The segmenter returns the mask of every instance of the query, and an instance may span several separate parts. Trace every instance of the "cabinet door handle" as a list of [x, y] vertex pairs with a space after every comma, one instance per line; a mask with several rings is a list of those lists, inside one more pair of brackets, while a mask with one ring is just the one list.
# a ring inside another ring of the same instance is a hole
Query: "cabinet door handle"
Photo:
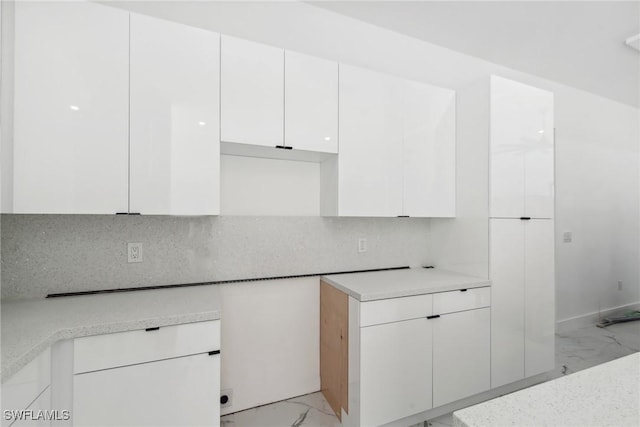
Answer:
[[531, 220], [531, 217], [520, 217], [520, 220]]
[[425, 318], [430, 319], [440, 318], [440, 315], [430, 315], [432, 316], [428, 316]]
[[294, 149], [293, 148], [292, 146], [276, 145], [275, 148], [290, 150]]
[[220, 354], [220, 350], [215, 350], [213, 351], [209, 351], [208, 354], [209, 356], [216, 355]]
[[460, 289], [460, 292], [466, 292], [469, 290], [467, 289]]
[[156, 331], [160, 329], [159, 327], [149, 327], [151, 328], [147, 328], [144, 330], [148, 332], [152, 331]]

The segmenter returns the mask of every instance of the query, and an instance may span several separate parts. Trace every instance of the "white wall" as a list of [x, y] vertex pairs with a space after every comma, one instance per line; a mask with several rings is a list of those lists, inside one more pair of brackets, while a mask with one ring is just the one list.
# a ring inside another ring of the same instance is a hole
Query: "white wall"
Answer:
[[[599, 303], [603, 307], [638, 301], [640, 292], [638, 281], [638, 221], [639, 215], [638, 142], [637, 110], [628, 106], [395, 33], [301, 3], [127, 2], [118, 6], [221, 32], [450, 88], [458, 91], [458, 132], [460, 171], [460, 220], [432, 220], [432, 249], [437, 264], [485, 275], [487, 258], [487, 222], [480, 217], [486, 208], [486, 170], [483, 164], [489, 136], [482, 119], [488, 112], [476, 102], [479, 88], [488, 83], [488, 77], [492, 72], [552, 91], [556, 94], [557, 154], [557, 231], [568, 229], [574, 232], [574, 243], [557, 247], [558, 297], [558, 319], [565, 319], [595, 311]], [[299, 351], [289, 352], [293, 343], [309, 346], [317, 340], [316, 320], [296, 309], [316, 302], [310, 298], [311, 288], [293, 288], [283, 285], [252, 292], [252, 287], [234, 289], [224, 304], [224, 315], [235, 331], [224, 331], [223, 387], [234, 387], [237, 410], [317, 389], [317, 362]], [[235, 363], [247, 354], [259, 350], [250, 337], [261, 338], [257, 343], [273, 342], [271, 355], [255, 368]], [[251, 306], [258, 306], [263, 315], [283, 310], [287, 315], [274, 322], [260, 323]], [[298, 384], [286, 383], [276, 387], [273, 382], [279, 376], [296, 375], [307, 372]], [[610, 285], [620, 279], [629, 285], [618, 292]], [[283, 331], [277, 325], [289, 325]], [[259, 306], [262, 296], [266, 304]]]
[[221, 390], [232, 389], [232, 406], [221, 409], [224, 414], [320, 390], [319, 358], [319, 279], [314, 277], [270, 281], [267, 287], [263, 281], [224, 285], [221, 289], [222, 303]]

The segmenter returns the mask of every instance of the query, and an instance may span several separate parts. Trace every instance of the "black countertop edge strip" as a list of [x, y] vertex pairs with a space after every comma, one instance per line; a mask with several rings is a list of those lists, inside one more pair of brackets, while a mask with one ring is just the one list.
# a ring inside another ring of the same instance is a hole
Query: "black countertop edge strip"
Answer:
[[85, 291], [58, 293], [47, 294], [46, 298], [55, 298], [71, 296], [91, 295], [138, 291], [163, 289], [185, 287], [212, 285], [246, 282], [261, 281], [284, 279], [299, 278], [330, 275], [339, 274], [347, 274], [408, 269], [410, 266], [402, 266], [400, 267], [394, 267], [375, 269], [359, 270], [335, 272], [306, 274], [283, 276], [276, 276], [259, 278], [237, 279], [206, 282], [182, 284], [163, 285], [138, 287], [121, 288]]

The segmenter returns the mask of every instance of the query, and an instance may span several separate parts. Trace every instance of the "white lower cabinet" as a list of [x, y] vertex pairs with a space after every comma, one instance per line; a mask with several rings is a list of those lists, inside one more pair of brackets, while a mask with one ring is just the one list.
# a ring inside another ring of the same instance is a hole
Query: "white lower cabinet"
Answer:
[[200, 354], [80, 374], [74, 375], [74, 404], [73, 417], [75, 426], [106, 425], [112, 426], [131, 425], [144, 426], [211, 426], [219, 424], [219, 377], [220, 355]]
[[488, 390], [490, 386], [490, 308], [483, 308], [446, 314], [431, 321], [433, 326], [433, 406], [436, 407]]
[[396, 422], [407, 417], [419, 416], [429, 410], [485, 391], [490, 388], [490, 318], [491, 288], [485, 287], [372, 301], [360, 302], [322, 281], [321, 286], [321, 388], [330, 405], [341, 419], [343, 426], [378, 426]]
[[361, 357], [360, 399], [361, 425], [368, 426], [380, 425], [420, 412], [431, 409], [432, 405], [432, 369], [431, 365], [432, 353], [432, 326], [430, 320], [422, 318], [362, 328], [360, 333]]
[[491, 321], [492, 341], [492, 387], [497, 387], [554, 369], [555, 359], [555, 296], [554, 263], [554, 227], [552, 219], [533, 219], [524, 221], [517, 219], [490, 219], [490, 237], [491, 255], [490, 270], [493, 294]]
[[[26, 409], [31, 414], [35, 415], [34, 419], [23, 419], [17, 420], [9, 426], [13, 427], [26, 427], [45, 426], [56, 425], [54, 420], [53, 422], [48, 418], [54, 414], [59, 413], [61, 418], [62, 414], [61, 411], [57, 411], [51, 412], [51, 388], [47, 387]], [[48, 410], [51, 415], [47, 414]]]
[[[2, 390], [1, 397], [3, 414], [2, 421], [2, 427], [25, 425], [45, 425], [28, 419], [17, 419], [24, 418], [26, 414], [19, 414], [19, 411], [23, 411], [28, 409], [39, 410], [47, 410], [50, 406], [50, 400], [48, 392], [51, 380], [51, 353], [48, 348], [28, 364], [17, 372], [2, 385]], [[13, 416], [8, 416], [4, 411], [12, 411]]]
[[73, 409], [72, 418], [74, 426], [108, 425], [113, 426], [131, 425], [168, 426], [218, 426], [220, 416], [220, 321], [210, 321], [96, 336], [76, 339], [74, 345]]

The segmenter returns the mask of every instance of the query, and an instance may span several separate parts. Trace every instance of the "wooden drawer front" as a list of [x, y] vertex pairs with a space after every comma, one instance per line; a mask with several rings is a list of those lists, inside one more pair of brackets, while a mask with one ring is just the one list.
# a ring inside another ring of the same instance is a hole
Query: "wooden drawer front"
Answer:
[[162, 327], [156, 330], [140, 330], [79, 338], [74, 341], [74, 373], [80, 373], [182, 356], [220, 350], [220, 321], [209, 321], [188, 324]]
[[424, 317], [428, 316], [432, 314], [432, 295], [419, 295], [415, 296], [387, 299], [361, 303], [360, 327], [362, 327]]
[[[49, 386], [51, 379], [51, 353], [50, 348], [48, 348], [12, 376], [2, 385], [2, 410], [24, 410]], [[3, 419], [3, 427], [11, 423]]]
[[433, 295], [433, 314], [442, 314], [486, 307], [490, 307], [490, 287], [483, 287], [481, 288], [475, 288], [464, 291], [456, 291], [437, 293]]

